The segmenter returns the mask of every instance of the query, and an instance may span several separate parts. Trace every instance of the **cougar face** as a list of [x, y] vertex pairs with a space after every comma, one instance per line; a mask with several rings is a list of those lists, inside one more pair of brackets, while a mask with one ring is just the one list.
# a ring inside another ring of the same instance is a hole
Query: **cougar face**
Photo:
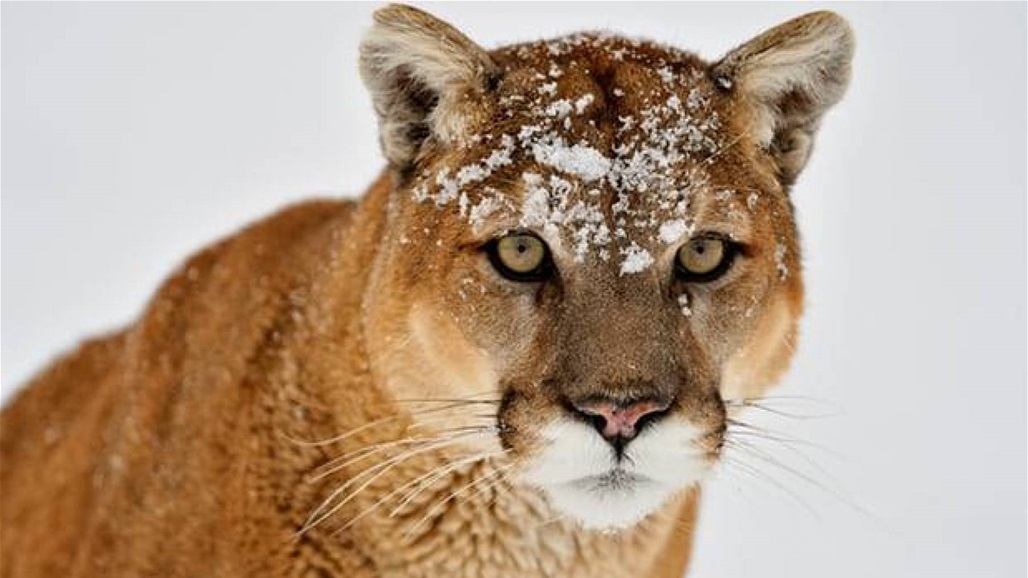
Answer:
[[554, 507], [592, 528], [624, 527], [638, 522], [673, 495], [696, 484], [717, 461], [731, 404], [761, 393], [788, 366], [802, 300], [799, 250], [788, 189], [806, 161], [821, 113], [840, 97], [848, 76], [850, 37], [846, 24], [832, 14], [813, 14], [776, 28], [713, 64], [675, 49], [603, 34], [585, 34], [486, 52], [451, 27], [409, 7], [382, 10], [362, 49], [362, 71], [379, 112], [383, 147], [397, 177], [388, 230], [376, 262], [362, 321], [373, 372], [398, 398], [470, 401], [436, 427], [464, 427], [480, 433], [465, 440], [509, 462], [508, 478], [544, 491]]

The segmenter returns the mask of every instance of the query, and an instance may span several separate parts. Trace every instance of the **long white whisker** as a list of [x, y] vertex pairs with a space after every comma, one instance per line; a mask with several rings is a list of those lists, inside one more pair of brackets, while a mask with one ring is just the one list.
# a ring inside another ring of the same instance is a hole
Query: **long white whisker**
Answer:
[[296, 439], [286, 434], [282, 434], [290, 441], [298, 445], [308, 447], [313, 447], [329, 445], [341, 442], [359, 433], [380, 425], [395, 421], [411, 416], [437, 412], [463, 407], [464, 403], [451, 403], [446, 405], [416, 410], [382, 417], [361, 425], [355, 428], [333, 437], [321, 440], [310, 441]]
[[[442, 471], [436, 470], [432, 478], [419, 485], [406, 494], [398, 505], [390, 512], [389, 516], [394, 517], [407, 505], [415, 499], [419, 495], [431, 487], [434, 483], [460, 466], [470, 462], [465, 461], [451, 465], [453, 467], [444, 467]], [[481, 459], [500, 456], [509, 450], [502, 451], [489, 454], [482, 454]], [[476, 460], [469, 460], [472, 462]]]
[[722, 461], [737, 468], [743, 472], [748, 473], [752, 478], [761, 480], [771, 485], [791, 498], [808, 512], [815, 519], [820, 520], [820, 516], [814, 511], [812, 507], [803, 500], [798, 493], [788, 488], [776, 479], [760, 469], [755, 467], [740, 460], [722, 456]]
[[732, 419], [730, 418], [728, 431], [733, 435], [747, 435], [763, 439], [784, 443], [796, 444], [813, 449], [815, 449], [842, 461], [848, 461], [845, 457], [828, 447], [810, 441], [784, 435], [777, 432], [766, 427], [759, 427]]
[[871, 520], [878, 521], [875, 517], [862, 507], [841, 495], [840, 493], [818, 480], [805, 473], [780, 462], [765, 454], [755, 451], [751, 446], [747, 448], [746, 446], [737, 445], [735, 446], [748, 452], [751, 456], [790, 474], [806, 482]]
[[[333, 515], [347, 503], [377, 479], [400, 463], [417, 455], [436, 450], [462, 442], [462, 435], [442, 440], [437, 443], [412, 449], [384, 461], [361, 472], [343, 484], [329, 495], [308, 519], [298, 533], [301, 535]], [[363, 477], [369, 474], [373, 474], [354, 491], [325, 512], [331, 502]]]
[[[801, 460], [822, 475], [837, 483], [840, 482], [831, 473], [812, 460], [805, 454], [795, 447], [782, 443], [781, 446], [789, 450]], [[762, 455], [769, 459], [773, 459], [772, 455], [768, 451], [754, 443], [752, 443], [745, 439], [740, 439], [736, 438], [734, 441], [737, 446], [747, 449], [753, 453]], [[760, 439], [759, 435], [756, 439]]]
[[358, 515], [353, 518], [343, 526], [332, 533], [338, 533], [344, 531], [353, 525], [365, 516], [376, 510], [382, 505], [408, 488], [432, 476], [433, 478], [432, 482], [427, 482], [426, 487], [447, 473], [452, 471], [458, 467], [495, 456], [501, 455], [504, 452], [495, 452], [493, 453], [478, 454], [457, 461], [442, 467], [431, 470], [427, 473], [414, 479], [395, 489], [377, 501]]
[[431, 443], [441, 440], [444, 436], [436, 436], [425, 438], [406, 438], [379, 443], [344, 454], [317, 467], [313, 472], [319, 472], [309, 479], [313, 482], [320, 480], [353, 464], [363, 460], [375, 454], [383, 452], [395, 447], [409, 445], [418, 445]]
[[405, 532], [404, 537], [409, 538], [413, 535], [415, 531], [423, 525], [446, 504], [468, 489], [472, 488], [477, 484], [482, 483], [497, 476], [502, 474], [514, 466], [517, 462], [513, 462], [505, 466], [502, 466], [487, 474], [473, 480], [457, 489], [441, 501], [436, 503], [432, 508], [430, 508], [422, 518]]
[[[441, 415], [439, 416], [433, 416], [429, 418], [420, 420], [416, 423], [411, 424], [406, 430], [409, 432], [428, 427], [433, 424], [440, 422], [454, 421], [454, 416], [450, 415]], [[469, 416], [460, 416], [463, 418], [469, 418], [477, 420], [488, 420], [492, 421], [496, 419], [496, 414], [474, 414]]]

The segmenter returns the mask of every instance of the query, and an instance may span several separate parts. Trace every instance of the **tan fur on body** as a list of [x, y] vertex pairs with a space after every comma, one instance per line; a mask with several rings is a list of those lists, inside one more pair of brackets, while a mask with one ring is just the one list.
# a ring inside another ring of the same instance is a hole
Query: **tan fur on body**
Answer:
[[[380, 11], [362, 47], [362, 71], [379, 115], [383, 150], [391, 166], [359, 202], [317, 201], [291, 207], [194, 256], [164, 284], [138, 321], [116, 334], [87, 343], [40, 374], [3, 412], [0, 481], [2, 576], [681, 576], [688, 562], [699, 492], [685, 486], [640, 522], [613, 533], [583, 529], [520, 475], [546, 450], [545, 425], [567, 418], [561, 400], [593, 395], [665, 395], [674, 400], [668, 418], [699, 430], [700, 463], [715, 462], [725, 432], [725, 401], [758, 396], [787, 368], [802, 302], [799, 255], [788, 189], [805, 162], [822, 113], [842, 96], [853, 41], [842, 19], [822, 12], [783, 25], [711, 65], [675, 49], [595, 34], [485, 51], [447, 25], [415, 9], [393, 6]], [[664, 229], [715, 230], [740, 241], [743, 252], [724, 279], [700, 288], [666, 282], [677, 243]], [[498, 278], [481, 252], [483, 242], [518, 227], [538, 229], [552, 247], [561, 277], [552, 283], [532, 287]], [[663, 156], [639, 181], [627, 155], [676, 121], [683, 139], [704, 127], [691, 149], [659, 142]], [[536, 223], [528, 206], [534, 187], [569, 205]], [[565, 218], [573, 206], [596, 207], [604, 222]], [[602, 176], [565, 158], [597, 160]], [[630, 256], [644, 252], [652, 261], [638, 272]], [[680, 203], [661, 201], [683, 182]]]

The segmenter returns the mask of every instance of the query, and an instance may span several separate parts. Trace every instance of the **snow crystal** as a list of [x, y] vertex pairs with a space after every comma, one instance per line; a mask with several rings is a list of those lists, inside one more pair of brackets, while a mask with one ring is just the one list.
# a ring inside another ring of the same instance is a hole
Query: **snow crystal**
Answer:
[[549, 198], [546, 190], [540, 187], [536, 187], [529, 190], [524, 199], [521, 210], [522, 214], [521, 225], [526, 227], [539, 226], [545, 226], [549, 220]]
[[533, 156], [537, 162], [554, 168], [562, 172], [576, 176], [587, 182], [595, 181], [603, 177], [611, 170], [611, 160], [595, 149], [585, 144], [575, 144], [568, 147], [563, 138], [556, 137], [533, 144], [532, 149]]
[[548, 116], [560, 119], [567, 117], [573, 109], [573, 106], [569, 100], [565, 99], [561, 99], [549, 104], [543, 112]]
[[[473, 227], [477, 227], [481, 225], [484, 220], [501, 208], [502, 202], [495, 196], [486, 196], [478, 204], [471, 207], [468, 216], [468, 220]], [[497, 194], [498, 191], [491, 191]]]
[[458, 186], [482, 180], [487, 176], [487, 172], [480, 165], [469, 165], [463, 167], [458, 171], [457, 178], [457, 182]]
[[[561, 94], [557, 80], [569, 72], [555, 62], [547, 62], [534, 74], [534, 90], [501, 98], [501, 118], [528, 117], [507, 134], [490, 133], [498, 125], [489, 125], [471, 149], [482, 156], [463, 164], [423, 175], [412, 196], [418, 201], [433, 201], [439, 206], [450, 205], [475, 228], [499, 210], [510, 210], [523, 226], [536, 228], [555, 243], [562, 241], [578, 262], [595, 255], [605, 261], [618, 254], [622, 275], [642, 272], [654, 263], [654, 257], [634, 240], [675, 244], [692, 233], [691, 198], [694, 190], [709, 188], [708, 175], [692, 162], [695, 153], [713, 154], [719, 149], [718, 134], [721, 122], [701, 84], [703, 70], [678, 71], [661, 61], [652, 68], [665, 88], [642, 95], [645, 104], [618, 118], [611, 148], [596, 148], [591, 140], [573, 135], [574, 117], [590, 113], [599, 97], [591, 93]], [[517, 51], [523, 57], [570, 53], [572, 48], [586, 44], [606, 51], [615, 59], [633, 56], [634, 51], [623, 46], [641, 46], [639, 42], [613, 45], [599, 36], [574, 35]], [[517, 162], [529, 165], [521, 169], [523, 188], [519, 199], [512, 203], [506, 195], [519, 193], [504, 186], [498, 190], [487, 186], [494, 173]], [[612, 88], [613, 97], [625, 97], [624, 88]], [[727, 200], [732, 191], [718, 191], [717, 197]], [[754, 202], [752, 195], [745, 200], [752, 210]], [[687, 93], [686, 81], [697, 82]]]
[[512, 160], [511, 156], [513, 152], [515, 144], [514, 138], [509, 135], [505, 134], [501, 138], [501, 144], [502, 148], [494, 150], [485, 161], [487, 167], [494, 170], [497, 168], [511, 164]]
[[640, 247], [633, 241], [630, 246], [620, 251], [621, 254], [625, 256], [620, 269], [620, 275], [640, 273], [647, 268], [655, 261], [648, 251]]
[[758, 200], [759, 195], [755, 192], [751, 192], [748, 196], [746, 202], [748, 209], [752, 210], [756, 207]]
[[683, 293], [678, 297], [677, 301], [680, 307], [681, 312], [684, 316], [688, 317], [692, 315], [691, 309], [689, 305], [689, 297], [687, 293]]
[[780, 243], [775, 246], [774, 258], [777, 270], [779, 274], [779, 279], [783, 281], [789, 276], [789, 270], [787, 264], [785, 263], [786, 247]]
[[664, 243], [671, 244], [676, 242], [684, 236], [688, 232], [688, 227], [685, 221], [681, 219], [675, 219], [661, 224], [659, 231], [659, 237]]
[[572, 194], [575, 189], [574, 185], [561, 177], [553, 175], [546, 182], [540, 175], [533, 173], [524, 173], [523, 178], [526, 184], [527, 192], [521, 210], [522, 214], [521, 225], [527, 227], [539, 227], [548, 234], [556, 235], [559, 228], [563, 228], [569, 232], [576, 261], [581, 262], [585, 260], [591, 247], [607, 245], [611, 239], [610, 232], [600, 206], [596, 204], [588, 204], [580, 200], [572, 202]]
[[577, 99], [574, 105], [576, 114], [581, 115], [588, 106], [594, 101], [594, 97], [592, 93], [588, 93]]
[[694, 88], [688, 93], [686, 105], [688, 109], [693, 110], [705, 105], [706, 104], [706, 100], [698, 89]]

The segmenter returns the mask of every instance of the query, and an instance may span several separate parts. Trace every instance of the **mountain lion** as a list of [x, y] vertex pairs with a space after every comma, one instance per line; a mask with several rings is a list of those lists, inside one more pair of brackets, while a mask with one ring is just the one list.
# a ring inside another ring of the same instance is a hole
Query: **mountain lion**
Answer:
[[841, 98], [848, 81], [854, 40], [846, 21], [828, 11], [808, 14], [770, 30], [711, 64], [675, 48], [604, 33], [586, 33], [485, 51], [454, 28], [417, 9], [392, 5], [379, 10], [360, 50], [360, 71], [375, 106], [387, 168], [359, 201], [311, 201], [284, 210], [196, 254], [163, 284], [136, 323], [86, 343], [39, 374], [2, 413], [2, 576], [212, 576], [381, 577], [682, 576], [689, 558], [700, 484], [733, 434], [731, 414], [763, 393], [789, 365], [802, 306], [800, 254], [789, 190], [807, 161], [823, 114]]

